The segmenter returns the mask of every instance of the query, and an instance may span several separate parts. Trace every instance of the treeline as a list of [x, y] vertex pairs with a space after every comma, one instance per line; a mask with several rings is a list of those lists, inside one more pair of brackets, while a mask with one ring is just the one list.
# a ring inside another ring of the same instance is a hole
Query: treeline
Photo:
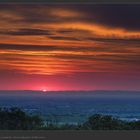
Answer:
[[38, 129], [43, 125], [43, 121], [42, 120], [39, 116], [35, 115], [30, 115], [18, 108], [0, 108], [0, 130], [33, 130]]
[[78, 125], [71, 125], [67, 124], [59, 126], [60, 125], [57, 125], [51, 124], [46, 127], [46, 126], [41, 128], [41, 129], [50, 130], [140, 130], [140, 121], [132, 121], [130, 122], [121, 120], [110, 115], [103, 115], [99, 114], [95, 114], [90, 117], [89, 117], [87, 121], [82, 124]]
[[127, 121], [123, 121], [113, 117], [114, 116], [97, 114], [90, 116], [87, 121], [82, 124], [78, 125], [72, 125], [68, 124], [62, 125], [52, 124], [54, 123], [49, 123], [48, 125], [44, 125], [44, 122], [42, 118], [41, 117], [37, 115], [33, 115], [29, 114], [18, 108], [9, 108], [11, 109], [5, 108], [0, 108], [0, 130], [140, 130], [140, 121], [133, 121], [129, 122]]

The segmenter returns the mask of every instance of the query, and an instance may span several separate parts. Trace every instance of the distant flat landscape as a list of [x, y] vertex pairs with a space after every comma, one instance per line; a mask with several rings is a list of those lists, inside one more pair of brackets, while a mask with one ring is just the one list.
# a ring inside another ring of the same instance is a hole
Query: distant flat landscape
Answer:
[[80, 123], [84, 122], [89, 116], [99, 113], [100, 114], [105, 114], [112, 115], [121, 119], [130, 121], [133, 120], [139, 120], [140, 118], [140, 91], [45, 91], [47, 92], [39, 91], [21, 90], [11, 91], [1, 90], [0, 93], [0, 107], [19, 107], [28, 112], [29, 113], [41, 115], [43, 117], [44, 121], [47, 120], [52, 119], [52, 121], [57, 121], [57, 123], [69, 123], [73, 124]]

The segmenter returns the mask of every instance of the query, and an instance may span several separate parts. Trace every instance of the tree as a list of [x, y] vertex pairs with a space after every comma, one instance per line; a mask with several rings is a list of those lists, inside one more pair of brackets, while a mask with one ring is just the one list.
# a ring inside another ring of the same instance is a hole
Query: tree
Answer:
[[41, 118], [39, 116], [35, 115], [30, 115], [18, 108], [9, 108], [11, 109], [4, 108], [0, 108], [0, 129], [3, 130], [26, 130], [31, 129], [29, 130], [36, 129], [37, 129], [42, 126], [43, 122]]
[[98, 130], [117, 130], [115, 129], [119, 130], [124, 128], [125, 121], [124, 123], [123, 121], [116, 119], [118, 118], [113, 118], [113, 117], [109, 115], [104, 115], [96, 114], [94, 115], [90, 117], [89, 117], [88, 121], [87, 121], [83, 124], [83, 128], [85, 129]]

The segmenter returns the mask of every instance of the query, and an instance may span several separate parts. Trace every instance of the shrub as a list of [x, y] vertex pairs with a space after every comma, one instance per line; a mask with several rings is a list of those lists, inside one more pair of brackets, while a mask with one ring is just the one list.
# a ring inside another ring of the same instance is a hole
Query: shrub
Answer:
[[18, 108], [9, 108], [11, 109], [4, 108], [0, 108], [0, 129], [3, 130], [27, 130], [38, 129], [43, 123], [42, 119], [39, 116], [35, 115], [30, 115], [26, 113], [20, 109]]
[[116, 118], [113, 118], [113, 117], [109, 115], [104, 115], [96, 114], [90, 117], [89, 118], [83, 125], [83, 129], [96, 130], [117, 130], [124, 129], [125, 125], [125, 121], [122, 121]]

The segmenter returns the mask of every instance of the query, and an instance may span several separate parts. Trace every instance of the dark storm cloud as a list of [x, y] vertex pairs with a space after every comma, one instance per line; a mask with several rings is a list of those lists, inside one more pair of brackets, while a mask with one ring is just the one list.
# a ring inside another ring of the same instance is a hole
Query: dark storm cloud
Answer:
[[[51, 46], [43, 45], [45, 46], [41, 45], [43, 46], [39, 45], [30, 45], [14, 44], [0, 44], [0, 50], [14, 50], [29, 51], [78, 51], [82, 52], [95, 51], [101, 51], [101, 48], [93, 46], [94, 47], [87, 47], [89, 46], [84, 47], [80, 47], [79, 45], [79, 47], [75, 47], [71, 46], [72, 47], [67, 47], [63, 46], [65, 47], [59, 46]], [[106, 47], [104, 50], [102, 47], [102, 51], [106, 51]]]
[[[0, 50], [13, 50], [30, 51], [65, 51], [82, 52], [99, 52], [105, 53], [103, 52], [116, 53], [134, 53], [139, 51], [139, 42], [135, 41], [137, 42], [132, 41], [133, 48], [134, 49], [130, 49], [132, 48], [131, 44], [130, 46], [131, 41], [123, 41], [115, 40], [113, 43], [113, 41], [101, 39], [100, 41], [97, 39], [96, 41], [102, 42], [103, 43], [99, 46], [95, 44], [96, 45], [90, 46], [80, 46], [80, 45], [76, 47], [74, 46], [69, 47], [65, 46], [61, 46], [57, 45], [58, 46], [52, 45], [38, 45], [22, 44], [12, 44], [0, 43]], [[64, 39], [64, 37], [60, 37], [60, 39]], [[59, 40], [59, 37], [58, 38]]]
[[56, 50], [56, 47], [54, 46], [45, 46], [33, 45], [29, 45], [15, 44], [0, 44], [0, 49], [3, 50], [1, 49], [6, 50], [17, 50], [30, 51], [30, 50], [33, 51], [38, 51], [45, 50], [43, 51], [47, 50], [45, 51], [49, 50], [47, 51]]
[[11, 35], [22, 36], [26, 35], [30, 36], [31, 34], [31, 36], [38, 35], [52, 35], [53, 33], [52, 34], [50, 30], [33, 29], [26, 28], [24, 29], [19, 29], [15, 31], [0, 31], [0, 34]]
[[[81, 60], [79, 61], [83, 60], [94, 61], [98, 62], [96, 61], [101, 62], [99, 61], [109, 62], [116, 63], [121, 64], [119, 63], [124, 64], [137, 64], [138, 66], [140, 59], [139, 55], [131, 54], [127, 56], [123, 57], [125, 56], [117, 54], [115, 55], [108, 54], [104, 55], [97, 55], [99, 56], [92, 55], [88, 55], [84, 54], [82, 55], [55, 55], [54, 57], [61, 59], [65, 59], [70, 60], [77, 61]], [[94, 62], [92, 63], [94, 66]]]
[[70, 33], [77, 32], [84, 33], [88, 33], [90, 31], [87, 31], [75, 29], [67, 30], [69, 29], [60, 29], [62, 30], [58, 30], [57, 32], [62, 33]]
[[[54, 13], [54, 15], [50, 13], [50, 9], [51, 10], [53, 9], [55, 12], [55, 8], [59, 8], [64, 7], [60, 5], [51, 4], [53, 5], [47, 4], [21, 4], [23, 5], [18, 4], [14, 4], [11, 6], [10, 4], [8, 5], [9, 4], [3, 5], [1, 3], [0, 8], [0, 12], [8, 11], [14, 13], [18, 15], [23, 18], [17, 20], [13, 19], [8, 19], [6, 20], [12, 23], [16, 22], [21, 23], [19, 22], [24, 23], [53, 23], [57, 22], [58, 23], [64, 21], [73, 21], [78, 20], [78, 22], [80, 17], [78, 18], [70, 17], [72, 18], [66, 17], [61, 17], [61, 18], [56, 16]], [[67, 6], [66, 7], [67, 9]]]
[[81, 5], [79, 6], [75, 5], [75, 9], [79, 9], [79, 11], [87, 13], [87, 16], [85, 20], [93, 22], [97, 22], [101, 24], [105, 24], [109, 26], [118, 27], [123, 27], [132, 30], [140, 30], [140, 6], [139, 4], [135, 4], [131, 5], [122, 4], [110, 5], [112, 4], [106, 5], [90, 5], [86, 4], [88, 5]]
[[[0, 12], [4, 12], [6, 11], [14, 13], [20, 16], [21, 17], [23, 18], [21, 19], [16, 20], [14, 19], [6, 19], [9, 20], [11, 22], [20, 22], [25, 23], [23, 22], [27, 23], [25, 22], [29, 23], [27, 22], [34, 23], [50, 22], [53, 22], [58, 20], [54, 18], [51, 18], [49, 15], [49, 13], [47, 9], [49, 9], [49, 5], [43, 5], [45, 4], [41, 5], [37, 4], [38, 5], [26, 4], [28, 5], [24, 4], [20, 5], [21, 4], [12, 4], [14, 5], [8, 4], [4, 4], [6, 5], [1, 4], [0, 7]], [[40, 11], [43, 9], [47, 10], [46, 11], [45, 13]]]
[[[85, 4], [86, 5], [75, 4], [71, 5], [73, 4], [68, 5], [64, 4], [58, 5], [49, 5], [45, 4], [33, 5], [32, 4], [26, 5], [18, 5], [14, 4], [16, 5], [0, 5], [0, 11], [5, 11], [5, 10], [14, 12], [24, 18], [20, 20], [23, 22], [33, 22], [31, 23], [37, 22], [35, 23], [42, 22], [53, 22], [70, 21], [82, 21], [98, 23], [100, 24], [107, 25], [110, 27], [120, 27], [125, 28], [131, 30], [140, 30], [140, 5], [136, 4], [130, 5], [123, 4], [123, 5], [116, 4], [116, 5], [105, 5]], [[78, 11], [82, 15], [83, 13], [83, 17], [76, 17], [66, 18], [68, 17], [63, 18], [58, 17], [51, 15], [50, 16], [49, 9], [52, 8], [54, 9], [59, 7], [60, 8], [65, 8], [65, 9]]]
[[71, 37], [59, 36], [50, 36], [52, 37], [48, 37], [55, 40], [68, 40], [75, 41], [79, 41], [81, 40], [75, 37]]
[[111, 42], [115, 43], [116, 41], [116, 43], [120, 42], [125, 43], [140, 43], [140, 39], [137, 39], [133, 38], [128, 39], [122, 38], [124, 39], [110, 38], [98, 38], [88, 37], [90, 38], [86, 38], [91, 41], [94, 41], [105, 42], [103, 43], [107, 42]]
[[74, 46], [69, 47], [55, 46], [39, 45], [31, 45], [27, 44], [29, 45], [24, 44], [26, 45], [18, 44], [0, 44], [0, 50], [14, 50], [29, 51], [84, 51], [82, 52], [86, 51], [84, 52], [88, 51], [100, 51], [100, 47], [99, 50], [98, 49], [98, 47], [87, 47], [89, 46], [83, 47], [72, 47]]
[[100, 55], [96, 58], [94, 59], [99, 60], [110, 61], [119, 63], [120, 65], [120, 61], [122, 64], [122, 62], [126, 64], [127, 63], [139, 64], [140, 58], [138, 54], [130, 54], [124, 57], [123, 55], [119, 55], [115, 54], [117, 55]]

